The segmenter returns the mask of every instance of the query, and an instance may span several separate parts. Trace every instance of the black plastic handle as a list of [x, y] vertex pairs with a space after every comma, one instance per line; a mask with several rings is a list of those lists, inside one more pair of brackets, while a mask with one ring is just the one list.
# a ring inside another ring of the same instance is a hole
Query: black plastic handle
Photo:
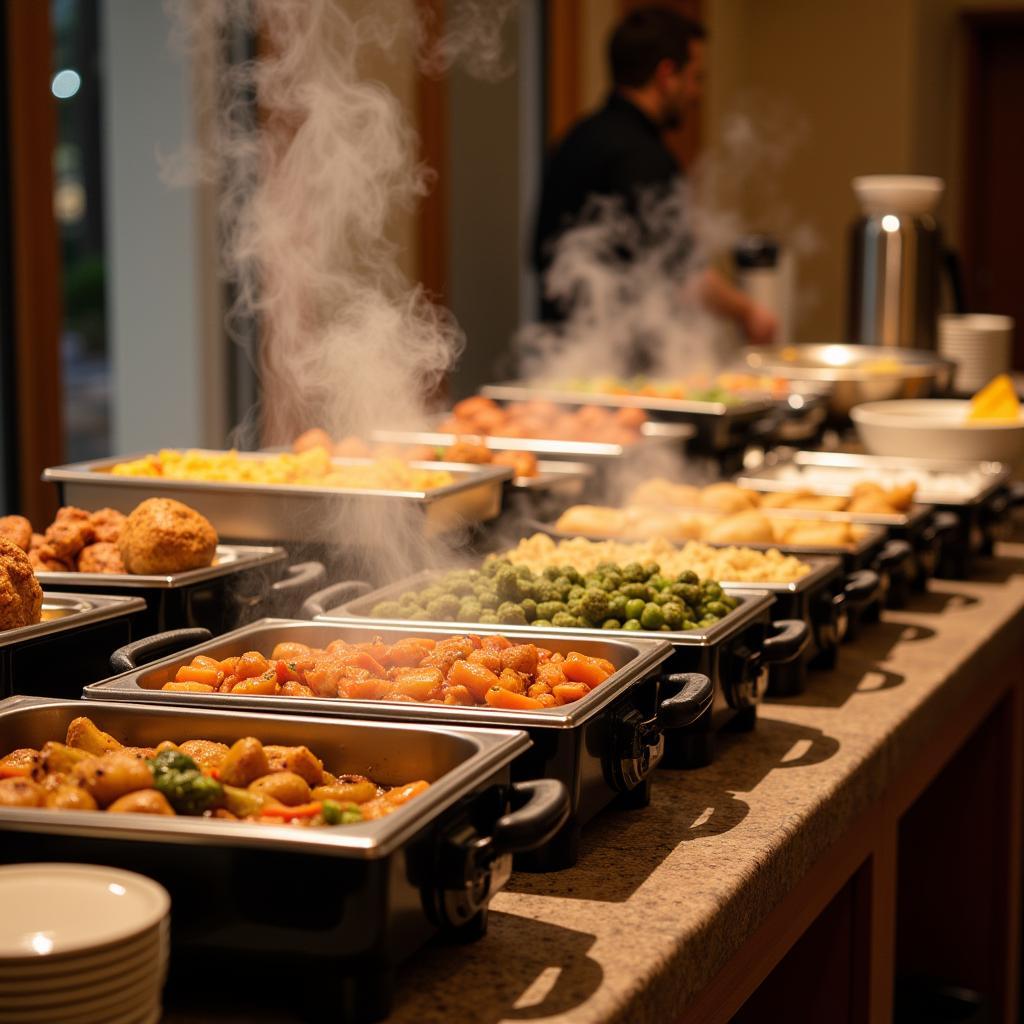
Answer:
[[496, 854], [525, 852], [538, 848], [551, 839], [567, 820], [570, 812], [569, 792], [564, 783], [556, 779], [537, 779], [513, 783], [511, 787], [511, 800], [514, 809], [498, 819], [494, 826], [492, 836], [492, 847]]
[[761, 650], [762, 662], [766, 664], [785, 664], [798, 658], [806, 649], [810, 640], [810, 630], [807, 622], [801, 619], [781, 619], [773, 622], [771, 628], [776, 632], [764, 639]]
[[657, 722], [661, 730], [680, 729], [693, 725], [705, 714], [711, 710], [714, 698], [714, 684], [708, 676], [700, 673], [674, 673], [663, 676], [662, 683], [675, 692], [660, 701], [657, 716]]
[[307, 561], [293, 564], [288, 567], [284, 577], [274, 582], [271, 588], [274, 598], [284, 598], [297, 600], [308, 591], [314, 593], [322, 587], [327, 577], [326, 570], [322, 563], [315, 561]]
[[305, 599], [300, 610], [300, 617], [311, 620], [326, 614], [329, 610], [369, 593], [372, 588], [370, 584], [363, 581], [353, 580], [345, 580], [330, 585], [314, 593]]
[[903, 539], [890, 539], [884, 545], [878, 556], [877, 564], [880, 569], [892, 571], [899, 568], [912, 557], [912, 548], [909, 542]]
[[860, 569], [847, 574], [843, 589], [843, 596], [846, 604], [856, 607], [860, 607], [868, 604], [877, 597], [881, 583], [878, 573], [870, 569]]
[[1013, 481], [1008, 483], [1005, 491], [1006, 505], [1007, 510], [1024, 505], [1024, 481]]
[[960, 528], [960, 518], [956, 513], [946, 510], [940, 510], [932, 513], [931, 520], [922, 533], [923, 540], [928, 544], [937, 543], [944, 543], [958, 532]]
[[167, 655], [181, 651], [211, 639], [212, 633], [208, 629], [201, 627], [192, 627], [162, 632], [130, 643], [118, 649], [111, 655], [110, 662], [111, 668], [116, 672], [125, 672], [133, 670], [162, 655]]

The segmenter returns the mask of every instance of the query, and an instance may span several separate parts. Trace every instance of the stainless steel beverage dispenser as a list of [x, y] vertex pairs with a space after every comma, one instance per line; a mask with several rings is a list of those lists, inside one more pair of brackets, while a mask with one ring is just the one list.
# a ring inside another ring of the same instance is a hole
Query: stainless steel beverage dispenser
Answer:
[[945, 187], [941, 178], [909, 175], [875, 175], [853, 178], [853, 186], [864, 215], [853, 225], [850, 248], [849, 341], [871, 345], [935, 350], [942, 246], [940, 230], [933, 214]]

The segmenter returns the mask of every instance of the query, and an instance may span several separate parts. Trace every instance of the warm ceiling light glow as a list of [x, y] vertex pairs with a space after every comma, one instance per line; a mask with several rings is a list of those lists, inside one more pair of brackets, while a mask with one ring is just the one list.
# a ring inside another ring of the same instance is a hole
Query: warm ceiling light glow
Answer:
[[51, 83], [51, 92], [57, 99], [68, 99], [72, 97], [79, 91], [81, 84], [81, 77], [78, 72], [71, 69], [63, 69], [55, 74]]
[[890, 233], [899, 231], [900, 227], [900, 221], [897, 216], [889, 214], [882, 217], [881, 223], [883, 230]]

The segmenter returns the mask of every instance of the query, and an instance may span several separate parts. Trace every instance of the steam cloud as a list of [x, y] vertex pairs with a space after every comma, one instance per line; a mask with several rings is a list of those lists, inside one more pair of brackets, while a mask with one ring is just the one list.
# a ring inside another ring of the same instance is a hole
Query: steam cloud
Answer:
[[[430, 171], [418, 160], [416, 135], [398, 99], [382, 84], [364, 76], [367, 58], [413, 56], [433, 73], [446, 69], [464, 53], [473, 54], [469, 70], [487, 76], [501, 74], [500, 32], [514, 5], [511, 1], [455, 3], [443, 32], [421, 20], [416, 0], [172, 0], [181, 43], [207, 78], [199, 88], [213, 98], [210, 129], [200, 150], [185, 154], [170, 173], [215, 182], [220, 190], [224, 272], [238, 296], [228, 322], [257, 320], [260, 337], [259, 363], [265, 398], [259, 416], [261, 441], [287, 445], [302, 429], [320, 425], [336, 438], [384, 427], [423, 428], [427, 400], [461, 352], [463, 337], [454, 319], [401, 273], [398, 250], [389, 235], [396, 211], [409, 210], [428, 190]], [[389, 546], [396, 564], [419, 546], [419, 521], [381, 522], [379, 509], [362, 523], [350, 512], [340, 525], [354, 547]], [[259, 39], [258, 58], [228, 66], [219, 57], [229, 29], [247, 31]], [[252, 97], [258, 105], [259, 120], [252, 119]]]

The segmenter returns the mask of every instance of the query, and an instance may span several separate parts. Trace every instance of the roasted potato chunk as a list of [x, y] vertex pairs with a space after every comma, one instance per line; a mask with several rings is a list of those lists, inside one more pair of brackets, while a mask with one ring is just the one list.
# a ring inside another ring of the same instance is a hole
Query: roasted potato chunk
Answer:
[[122, 749], [122, 744], [112, 736], [102, 731], [88, 717], [80, 717], [73, 720], [68, 727], [66, 739], [67, 746], [81, 749], [93, 754], [101, 755], [111, 751], [116, 751]]
[[49, 808], [73, 810], [93, 811], [99, 809], [96, 801], [87, 790], [78, 785], [64, 782], [51, 791], [45, 794], [44, 805]]
[[245, 737], [235, 742], [228, 751], [219, 767], [220, 780], [223, 784], [243, 788], [259, 778], [268, 774], [271, 770], [263, 747], [259, 740], [251, 737]]
[[201, 740], [189, 740], [182, 743], [177, 749], [193, 759], [201, 770], [210, 771], [215, 769], [219, 770], [229, 752], [227, 744], [213, 741]]
[[134, 813], [168, 815], [174, 816], [175, 812], [162, 793], [155, 789], [142, 789], [125, 794], [109, 805], [106, 811], [117, 813]]
[[290, 747], [269, 745], [264, 747], [270, 772], [286, 771], [295, 773], [304, 779], [311, 787], [320, 785], [324, 780], [323, 763], [305, 745]]
[[0, 807], [39, 807], [43, 805], [44, 797], [44, 791], [40, 785], [29, 778], [12, 778], [0, 779]]
[[153, 788], [153, 777], [151, 769], [145, 762], [120, 752], [111, 752], [97, 758], [93, 758], [76, 765], [72, 773], [72, 778], [80, 782], [99, 804], [105, 807], [127, 793], [142, 789]]
[[310, 787], [302, 777], [290, 771], [278, 771], [256, 779], [248, 787], [249, 792], [276, 801], [287, 806], [295, 806], [309, 801], [311, 797]]

